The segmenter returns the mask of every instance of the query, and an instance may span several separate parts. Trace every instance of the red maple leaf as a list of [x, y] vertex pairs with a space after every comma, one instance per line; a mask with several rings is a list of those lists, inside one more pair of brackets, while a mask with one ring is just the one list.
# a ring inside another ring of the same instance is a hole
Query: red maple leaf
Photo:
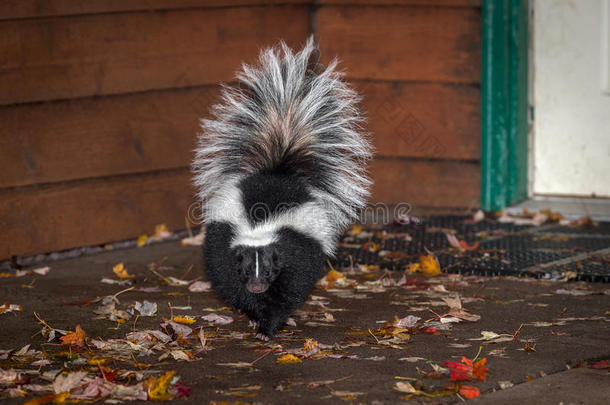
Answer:
[[465, 364], [456, 362], [445, 362], [444, 365], [448, 367], [451, 374], [450, 381], [462, 381], [466, 380], [468, 381], [472, 380], [472, 365]]
[[463, 380], [471, 381], [473, 378], [481, 381], [485, 381], [488, 369], [485, 365], [487, 359], [483, 358], [475, 363], [471, 360], [462, 356], [461, 363], [455, 362], [446, 362], [443, 364], [449, 368], [451, 375], [450, 381], [465, 381]]

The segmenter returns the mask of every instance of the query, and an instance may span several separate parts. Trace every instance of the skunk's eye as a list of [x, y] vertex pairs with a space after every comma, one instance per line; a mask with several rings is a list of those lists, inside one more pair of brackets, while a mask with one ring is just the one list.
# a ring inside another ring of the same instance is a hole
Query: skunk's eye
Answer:
[[242, 253], [238, 253], [236, 257], [236, 260], [238, 264], [241, 264], [243, 262], [244, 256]]

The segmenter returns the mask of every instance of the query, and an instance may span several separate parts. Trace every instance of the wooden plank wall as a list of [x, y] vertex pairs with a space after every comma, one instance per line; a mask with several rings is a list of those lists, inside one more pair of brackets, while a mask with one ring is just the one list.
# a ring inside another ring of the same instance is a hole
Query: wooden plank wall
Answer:
[[467, 0], [396, 0], [392, 1], [336, 0], [225, 0], [213, 2], [202, 0], [89, 0], [0, 0], [0, 215], [0, 259], [133, 238], [164, 221], [172, 229], [184, 229], [184, 218], [193, 196], [188, 168], [199, 120], [218, 96], [218, 81], [229, 82], [242, 61], [254, 62], [259, 49], [283, 39], [291, 46], [299, 46], [313, 31], [320, 42], [323, 58], [338, 56], [349, 80], [361, 91], [378, 155], [371, 168], [375, 183], [373, 200], [393, 203], [406, 201], [419, 207], [458, 208], [477, 206], [479, 189], [479, 3]]
[[362, 92], [377, 153], [372, 169], [374, 181], [373, 200], [394, 203], [407, 202], [415, 208], [424, 207], [449, 208], [478, 206], [480, 175], [480, 2], [465, 0], [446, 1], [388, 0], [322, 0], [315, 17], [316, 34], [320, 42], [322, 55], [328, 59], [337, 54], [347, 76]]

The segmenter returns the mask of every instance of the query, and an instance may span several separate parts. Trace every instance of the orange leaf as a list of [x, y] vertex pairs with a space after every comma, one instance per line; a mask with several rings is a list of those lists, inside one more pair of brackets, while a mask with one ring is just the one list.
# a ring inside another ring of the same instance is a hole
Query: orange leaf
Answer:
[[481, 381], [485, 381], [488, 370], [488, 369], [485, 365], [487, 359], [485, 358], [484, 358], [474, 363], [473, 367], [473, 371], [472, 373], [474, 378]]
[[480, 392], [479, 388], [471, 386], [462, 386], [459, 391], [460, 395], [461, 394], [468, 399], [471, 399], [480, 396]]
[[186, 316], [176, 316], [172, 318], [172, 321], [177, 322], [175, 323], [188, 324], [188, 325], [192, 324], [196, 322], [196, 319], [193, 318], [185, 315]]
[[85, 343], [84, 342], [86, 335], [85, 331], [82, 329], [80, 325], [76, 325], [75, 332], [73, 332], [61, 337], [62, 344], [66, 345], [67, 344], [73, 344], [81, 346]]
[[466, 241], [462, 240], [460, 242], [459, 240], [459, 245], [462, 250], [471, 251], [475, 250], [479, 247], [480, 243], [481, 242], [477, 241], [471, 245], [469, 245]]
[[277, 363], [282, 364], [295, 364], [300, 363], [303, 361], [298, 357], [297, 357], [292, 354], [287, 354], [277, 358]]

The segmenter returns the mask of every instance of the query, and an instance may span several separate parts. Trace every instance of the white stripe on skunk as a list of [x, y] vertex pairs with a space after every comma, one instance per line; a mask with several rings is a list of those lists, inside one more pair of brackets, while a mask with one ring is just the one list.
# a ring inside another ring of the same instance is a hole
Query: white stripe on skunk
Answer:
[[205, 209], [205, 216], [207, 221], [227, 222], [233, 225], [236, 237], [232, 242], [232, 248], [238, 245], [251, 246], [264, 246], [276, 241], [277, 233], [282, 227], [288, 227], [320, 242], [324, 252], [329, 255], [334, 254], [335, 244], [335, 236], [338, 232], [334, 227], [334, 222], [330, 220], [327, 208], [318, 201], [311, 201], [285, 211], [255, 226], [251, 226], [242, 203], [242, 196], [236, 180], [232, 180], [219, 189], [216, 195], [207, 202]]

